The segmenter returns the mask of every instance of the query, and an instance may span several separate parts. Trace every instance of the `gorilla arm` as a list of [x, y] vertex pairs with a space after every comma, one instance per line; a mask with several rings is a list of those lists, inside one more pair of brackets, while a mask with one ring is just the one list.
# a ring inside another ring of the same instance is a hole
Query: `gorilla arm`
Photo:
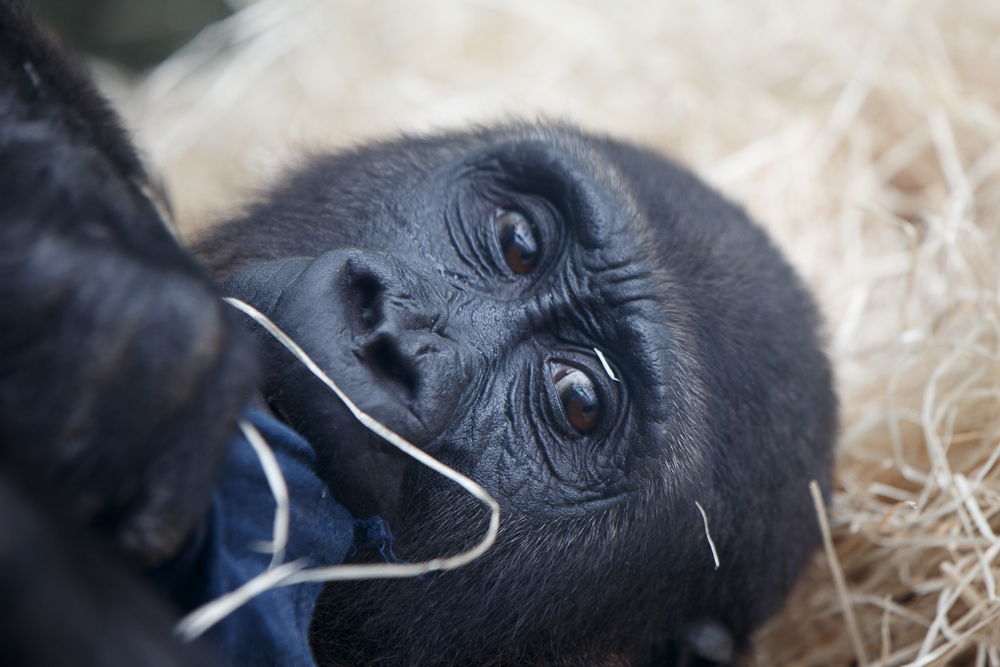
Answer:
[[117, 121], [87, 79], [14, 7], [0, 5], [0, 295], [4, 308], [0, 317], [0, 449], [3, 465], [55, 495], [71, 517], [95, 528], [131, 559], [151, 565], [176, 551], [201, 513], [256, 368], [247, 343], [239, 336], [201, 269], [174, 241], [149, 197], [150, 183]]

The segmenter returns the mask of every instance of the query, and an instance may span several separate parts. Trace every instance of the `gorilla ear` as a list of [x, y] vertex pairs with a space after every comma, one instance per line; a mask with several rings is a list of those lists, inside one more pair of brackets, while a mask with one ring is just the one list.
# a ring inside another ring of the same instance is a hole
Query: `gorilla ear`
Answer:
[[734, 658], [735, 649], [732, 633], [720, 622], [708, 618], [685, 625], [681, 639], [690, 649], [695, 654], [710, 661], [727, 665], [731, 663]]

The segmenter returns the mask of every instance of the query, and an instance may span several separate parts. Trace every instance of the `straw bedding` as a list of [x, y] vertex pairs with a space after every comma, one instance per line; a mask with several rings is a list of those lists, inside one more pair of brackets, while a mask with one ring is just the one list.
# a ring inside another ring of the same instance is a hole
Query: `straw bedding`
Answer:
[[[785, 610], [759, 634], [755, 665], [1000, 665], [1000, 464], [1000, 238], [1000, 3], [977, 0], [744, 0], [573, 2], [569, 0], [386, 0], [382, 1], [260, 0], [210, 28], [172, 59], [139, 80], [127, 81], [99, 67], [106, 88], [118, 100], [148, 157], [164, 176], [183, 232], [193, 236], [304, 150], [336, 147], [400, 130], [419, 131], [516, 116], [571, 119], [584, 127], [639, 141], [676, 156], [744, 206], [770, 230], [816, 293], [823, 311], [842, 404], [842, 426], [835, 493], [829, 510], [835, 556], [819, 553]], [[833, 583], [836, 566], [845, 574], [846, 598]]]

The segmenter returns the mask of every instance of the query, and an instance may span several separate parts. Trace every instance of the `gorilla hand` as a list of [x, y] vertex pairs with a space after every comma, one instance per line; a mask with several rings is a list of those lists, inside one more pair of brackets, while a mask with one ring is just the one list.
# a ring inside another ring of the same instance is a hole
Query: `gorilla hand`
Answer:
[[173, 240], [149, 196], [150, 183], [118, 122], [85, 75], [42, 34], [21, 9], [0, 4], [0, 304], [0, 455], [4, 464], [73, 520], [97, 529], [132, 560], [148, 565], [174, 553], [200, 516], [252, 376], [253, 361], [200, 268]]

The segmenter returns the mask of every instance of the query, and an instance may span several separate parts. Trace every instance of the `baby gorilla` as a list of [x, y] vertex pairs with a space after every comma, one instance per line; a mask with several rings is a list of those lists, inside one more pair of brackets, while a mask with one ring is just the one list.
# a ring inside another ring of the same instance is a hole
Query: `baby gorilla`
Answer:
[[[802, 284], [758, 226], [689, 173], [649, 151], [559, 125], [512, 124], [471, 132], [391, 141], [308, 161], [240, 219], [226, 224], [199, 245], [198, 254], [225, 280], [224, 292], [252, 303], [297, 340], [361, 408], [436, 457], [484, 485], [503, 509], [499, 541], [484, 558], [460, 570], [413, 580], [327, 584], [312, 623], [311, 642], [321, 664], [670, 664], [678, 641], [708, 659], [728, 661], [745, 649], [750, 632], [778, 608], [819, 537], [807, 484], [814, 478], [827, 490], [836, 417], [829, 368], [817, 337], [817, 314]], [[412, 463], [363, 429], [336, 398], [266, 335], [263, 392], [274, 413], [309, 441], [318, 454], [318, 474], [354, 517], [381, 516], [393, 528], [395, 556], [411, 562], [458, 552], [481, 539], [489, 514], [449, 482]]]
[[[196, 247], [223, 289], [262, 310], [301, 345], [366, 413], [485, 487], [501, 503], [501, 527], [496, 545], [472, 565], [415, 579], [326, 584], [304, 585], [268, 591], [221, 624], [223, 657], [247, 664], [402, 665], [626, 665], [640, 667], [739, 661], [755, 628], [778, 608], [819, 538], [807, 484], [814, 479], [828, 492], [837, 411], [815, 309], [802, 284], [760, 228], [685, 170], [652, 152], [562, 125], [513, 124], [474, 131], [408, 137], [308, 160], [238, 219], [220, 226]], [[250, 547], [271, 532], [271, 493], [235, 422], [251, 403], [262, 409], [251, 416], [278, 452], [291, 489], [292, 529], [287, 558], [419, 561], [459, 553], [483, 538], [490, 514], [451, 482], [408, 460], [360, 426], [333, 394], [252, 322], [256, 351], [202, 270], [166, 232], [161, 202], [119, 124], [84, 74], [41, 33], [20, 6], [0, 0], [0, 365], [0, 663], [32, 665], [211, 665], [217, 657], [176, 641], [166, 597], [189, 609], [261, 572], [270, 557]]]

